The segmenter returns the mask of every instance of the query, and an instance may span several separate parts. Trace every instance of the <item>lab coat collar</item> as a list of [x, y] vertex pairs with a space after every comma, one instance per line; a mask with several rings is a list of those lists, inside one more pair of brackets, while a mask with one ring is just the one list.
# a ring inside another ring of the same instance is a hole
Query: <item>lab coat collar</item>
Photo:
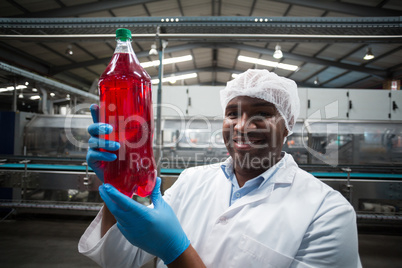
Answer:
[[[285, 153], [282, 160], [261, 175], [269, 175], [270, 177], [261, 184], [258, 189], [249, 193], [234, 203], [232, 206], [228, 207], [222, 215], [230, 216], [231, 215], [246, 205], [257, 202], [271, 195], [271, 193], [277, 189], [277, 186], [283, 185], [284, 186], [288, 186], [292, 184], [298, 167], [296, 163], [291, 155]], [[232, 161], [229, 159], [222, 163], [223, 166], [227, 161]], [[223, 173], [227, 172], [222, 166]], [[271, 170], [276, 171], [273, 175]], [[230, 194], [229, 192], [227, 198], [229, 198]]]
[[[281, 160], [276, 164], [270, 168], [260, 175], [264, 180], [259, 187], [260, 189], [268, 180], [272, 183], [276, 183], [291, 184], [293, 181], [294, 176], [294, 172], [290, 172], [284, 176], [283, 172], [280, 171], [291, 169], [289, 168], [293, 168], [298, 166], [297, 165], [291, 156], [285, 152], [282, 152], [283, 156]], [[228, 180], [232, 177], [234, 173], [233, 168], [233, 161], [232, 157], [228, 157], [221, 165], [221, 168], [225, 176]]]

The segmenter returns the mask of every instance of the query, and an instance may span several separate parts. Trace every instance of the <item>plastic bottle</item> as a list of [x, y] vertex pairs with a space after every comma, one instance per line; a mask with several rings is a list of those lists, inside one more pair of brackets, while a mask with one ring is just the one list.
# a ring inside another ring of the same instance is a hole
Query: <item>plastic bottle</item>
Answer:
[[156, 166], [153, 154], [152, 144], [153, 130], [153, 116], [151, 86], [150, 77], [140, 64], [131, 46], [131, 32], [127, 29], [121, 29], [116, 30], [116, 37], [117, 45], [111, 61], [100, 78], [98, 84], [100, 96], [100, 121], [113, 125], [113, 132], [108, 135], [104, 135], [103, 138], [120, 142], [121, 148], [116, 152], [111, 152], [117, 154], [117, 159], [112, 162], [105, 162], [104, 182], [111, 184], [124, 194], [131, 198], [134, 194], [144, 197], [149, 195], [153, 190], [156, 180]]

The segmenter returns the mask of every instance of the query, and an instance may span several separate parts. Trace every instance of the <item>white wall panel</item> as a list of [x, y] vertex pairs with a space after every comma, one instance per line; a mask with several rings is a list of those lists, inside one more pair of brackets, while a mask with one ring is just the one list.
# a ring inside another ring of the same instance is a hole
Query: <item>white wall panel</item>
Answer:
[[394, 120], [402, 120], [402, 91], [398, 90], [399, 91], [391, 91], [391, 114], [391, 119]]
[[192, 104], [188, 107], [189, 115], [192, 116], [201, 115], [211, 117], [216, 117], [223, 118], [223, 111], [221, 107], [220, 101], [220, 97], [219, 92], [224, 87], [214, 86], [194, 86], [189, 89], [189, 96]]
[[349, 119], [364, 120], [389, 120], [390, 106], [390, 99], [388, 90], [349, 90], [349, 98], [351, 102], [351, 107], [349, 111]]
[[298, 93], [300, 101], [300, 113], [298, 119], [306, 119], [307, 115], [307, 97], [308, 89], [306, 88], [298, 88]]
[[348, 95], [347, 97], [348, 90], [344, 89], [329, 89], [309, 88], [307, 95], [307, 118], [312, 119], [323, 119], [321, 120], [330, 119], [347, 119], [348, 107]]
[[[180, 117], [186, 115], [187, 104], [188, 98], [186, 93], [188, 88], [187, 86], [165, 86], [165, 84], [162, 88], [162, 117]], [[152, 91], [154, 111], [154, 116], [156, 116], [157, 99], [157, 95], [158, 85], [153, 85]]]

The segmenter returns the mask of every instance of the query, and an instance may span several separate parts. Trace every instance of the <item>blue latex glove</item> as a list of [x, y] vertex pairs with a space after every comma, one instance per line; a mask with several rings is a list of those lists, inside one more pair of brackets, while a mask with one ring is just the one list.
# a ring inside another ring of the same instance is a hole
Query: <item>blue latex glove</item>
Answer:
[[100, 194], [106, 205], [116, 219], [118, 228], [128, 241], [134, 245], [162, 259], [165, 264], [169, 264], [182, 254], [188, 247], [190, 243], [179, 222], [175, 214], [172, 209], [163, 199], [160, 190], [161, 180], [158, 176], [155, 187], [150, 197], [153, 203], [154, 208], [147, 207], [137, 202], [122, 194], [115, 188], [109, 184], [105, 184], [99, 187]]
[[102, 134], [109, 134], [113, 131], [113, 127], [111, 125], [103, 123], [99, 123], [99, 107], [95, 104], [91, 104], [90, 109], [91, 113], [94, 124], [92, 124], [88, 127], [88, 131], [91, 136], [89, 140], [89, 147], [86, 158], [89, 167], [93, 168], [92, 169], [101, 181], [104, 182], [104, 161], [113, 161], [117, 159], [116, 155], [112, 153], [99, 151], [100, 148], [105, 149], [111, 151], [115, 151], [119, 149], [120, 145], [118, 142], [101, 139], [98, 136]]

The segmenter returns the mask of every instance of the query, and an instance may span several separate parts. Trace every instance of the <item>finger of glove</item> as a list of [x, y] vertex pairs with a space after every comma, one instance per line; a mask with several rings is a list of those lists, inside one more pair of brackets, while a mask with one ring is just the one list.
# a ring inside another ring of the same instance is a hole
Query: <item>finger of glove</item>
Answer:
[[115, 151], [119, 149], [120, 148], [120, 144], [117, 142], [109, 140], [101, 139], [95, 137], [91, 137], [88, 143], [90, 148], [97, 149], [101, 148], [107, 150], [111, 151]]
[[99, 121], [99, 106], [97, 104], [93, 104], [90, 106], [90, 110], [92, 118], [94, 123], [98, 123]]
[[101, 186], [102, 188], [103, 194], [107, 194], [107, 195], [115, 204], [114, 208], [120, 208], [113, 212], [115, 216], [124, 220], [127, 216], [127, 212], [131, 212], [129, 214], [131, 219], [136, 218], [145, 218], [148, 213], [150, 209], [119, 192], [116, 188], [109, 184], [105, 184]]
[[[99, 192], [101, 197], [110, 211], [114, 216], [116, 219], [122, 226], [127, 227], [134, 225], [138, 225], [138, 224], [135, 220], [138, 218], [134, 216], [133, 215], [131, 210], [126, 210], [119, 205], [123, 202], [129, 203], [130, 202], [135, 202], [135, 201], [122, 194], [116, 189], [113, 187], [121, 196], [119, 202], [116, 202], [116, 195], [112, 195], [108, 192], [107, 188], [112, 186], [108, 184], [104, 184], [99, 187]], [[123, 201], [121, 199], [127, 199]]]
[[87, 159], [87, 163], [91, 164], [94, 163], [96, 164], [96, 162], [101, 161], [105, 161], [110, 162], [116, 160], [117, 158], [116, 154], [107, 152], [103, 152], [90, 148], [89, 147], [88, 151], [86, 159]]
[[111, 125], [104, 123], [92, 123], [88, 128], [88, 132], [91, 136], [96, 137], [99, 135], [109, 134], [113, 131], [113, 127]]
[[152, 192], [150, 197], [151, 197], [152, 202], [156, 210], [164, 201], [162, 197], [160, 189], [161, 183], [161, 178], [159, 177], [156, 178], [156, 183], [154, 188]]

